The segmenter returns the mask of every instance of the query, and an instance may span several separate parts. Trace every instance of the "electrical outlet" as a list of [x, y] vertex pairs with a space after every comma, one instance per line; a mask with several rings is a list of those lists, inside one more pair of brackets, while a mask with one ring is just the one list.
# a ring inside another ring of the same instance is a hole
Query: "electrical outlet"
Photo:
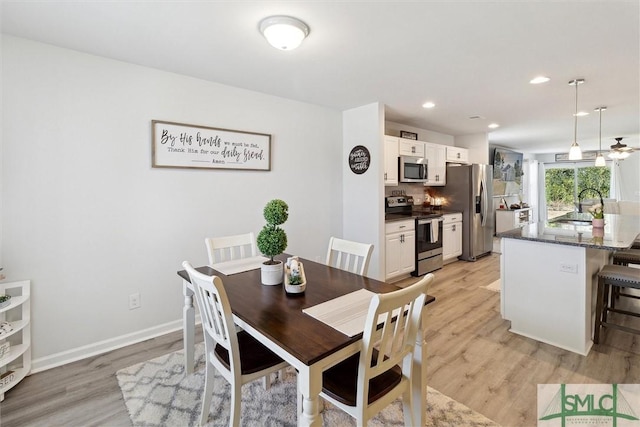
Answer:
[[559, 268], [559, 269], [561, 272], [570, 273], [577, 273], [577, 268], [578, 268], [577, 264], [560, 263]]
[[140, 295], [139, 293], [134, 293], [129, 295], [129, 309], [131, 310], [135, 309], [140, 308], [141, 304]]

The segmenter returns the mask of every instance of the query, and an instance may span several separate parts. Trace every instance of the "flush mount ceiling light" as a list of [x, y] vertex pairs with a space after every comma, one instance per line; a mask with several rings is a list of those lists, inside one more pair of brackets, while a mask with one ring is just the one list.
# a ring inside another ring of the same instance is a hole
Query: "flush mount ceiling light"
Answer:
[[308, 26], [303, 22], [296, 18], [285, 16], [270, 16], [260, 21], [259, 27], [260, 31], [271, 45], [276, 48], [282, 50], [292, 50], [299, 46], [310, 31]]
[[528, 83], [533, 84], [538, 84], [545, 83], [551, 80], [549, 79], [551, 78], [544, 76], [539, 76], [534, 78]]
[[435, 103], [431, 102], [426, 102], [421, 106], [426, 109], [430, 109], [435, 107]]
[[618, 142], [615, 144], [610, 146], [611, 150], [607, 157], [614, 159], [621, 160], [627, 158], [634, 150], [633, 148], [629, 147], [625, 144], [620, 143], [624, 137], [617, 137], [613, 138]]
[[586, 81], [583, 79], [574, 79], [569, 82], [569, 85], [573, 85], [576, 89], [575, 102], [574, 127], [574, 140], [570, 148], [569, 153], [569, 160], [582, 160], [582, 153], [580, 148], [577, 142], [577, 131], [578, 109], [578, 86]]
[[493, 129], [495, 129], [499, 127], [500, 125], [496, 123], [492, 123], [488, 125], [488, 128]]
[[599, 148], [598, 153], [596, 157], [595, 164], [596, 167], [602, 167], [606, 166], [606, 162], [604, 157], [601, 151], [601, 145], [602, 123], [602, 111], [604, 111], [608, 108], [606, 106], [602, 106], [597, 108], [593, 111], [598, 111], [599, 113]]

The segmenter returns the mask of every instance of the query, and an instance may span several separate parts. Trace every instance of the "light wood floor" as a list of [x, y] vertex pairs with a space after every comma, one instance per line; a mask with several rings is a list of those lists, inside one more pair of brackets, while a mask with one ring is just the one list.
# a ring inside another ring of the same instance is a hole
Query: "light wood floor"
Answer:
[[[438, 299], [428, 306], [428, 384], [438, 390], [505, 426], [536, 426], [537, 383], [637, 383], [640, 378], [640, 336], [613, 330], [606, 331], [603, 342], [586, 357], [558, 349], [508, 332], [508, 322], [501, 319], [499, 309], [499, 294], [482, 288], [499, 278], [499, 255], [494, 254], [473, 263], [458, 261], [435, 272], [436, 280], [429, 292]], [[177, 332], [135, 345], [30, 376], [7, 393], [0, 407], [0, 423], [1, 427], [24, 426], [131, 426], [115, 376], [116, 370], [182, 348], [181, 333]]]

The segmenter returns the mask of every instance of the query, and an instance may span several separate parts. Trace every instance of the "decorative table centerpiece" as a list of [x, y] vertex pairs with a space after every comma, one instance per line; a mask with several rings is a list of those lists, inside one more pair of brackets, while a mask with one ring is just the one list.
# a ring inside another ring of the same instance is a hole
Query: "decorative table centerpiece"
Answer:
[[303, 264], [298, 261], [298, 256], [288, 258], [285, 268], [285, 291], [289, 294], [299, 294], [304, 292], [306, 288], [306, 277], [304, 271]]
[[604, 213], [602, 204], [599, 203], [592, 206], [588, 209], [589, 213], [593, 216], [592, 223], [592, 227], [599, 228], [604, 227]]
[[264, 256], [270, 257], [270, 259], [264, 262], [261, 267], [261, 280], [263, 285], [280, 285], [283, 281], [283, 262], [279, 260], [274, 260], [274, 257], [284, 252], [287, 246], [287, 236], [284, 230], [279, 226], [285, 222], [288, 218], [288, 206], [284, 201], [277, 199], [273, 199], [267, 203], [263, 211], [264, 217], [267, 223], [260, 232], [257, 237], [257, 247]]

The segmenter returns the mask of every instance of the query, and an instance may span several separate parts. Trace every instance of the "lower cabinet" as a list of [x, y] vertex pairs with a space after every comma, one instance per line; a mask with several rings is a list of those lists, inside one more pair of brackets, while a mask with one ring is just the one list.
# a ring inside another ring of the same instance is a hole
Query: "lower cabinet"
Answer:
[[386, 267], [385, 280], [410, 273], [415, 270], [415, 220], [411, 220], [390, 222], [385, 224], [386, 232]]
[[462, 254], [462, 213], [457, 213], [455, 214], [447, 214], [443, 215], [443, 263], [456, 261], [458, 256]]

